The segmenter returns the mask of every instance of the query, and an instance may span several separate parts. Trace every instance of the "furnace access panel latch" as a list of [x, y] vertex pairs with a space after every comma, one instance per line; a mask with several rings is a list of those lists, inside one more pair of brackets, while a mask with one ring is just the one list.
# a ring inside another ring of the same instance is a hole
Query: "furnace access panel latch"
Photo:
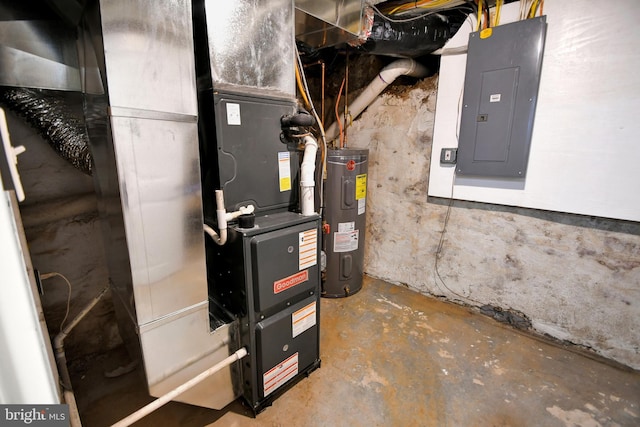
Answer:
[[546, 17], [542, 16], [482, 30], [470, 34], [466, 70], [456, 171], [458, 175], [512, 178], [524, 178], [526, 174], [541, 70], [546, 30]]

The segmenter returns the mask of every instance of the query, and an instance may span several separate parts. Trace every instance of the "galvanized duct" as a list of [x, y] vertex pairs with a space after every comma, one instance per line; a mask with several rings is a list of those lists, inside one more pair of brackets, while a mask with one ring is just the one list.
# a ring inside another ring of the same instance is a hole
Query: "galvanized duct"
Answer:
[[88, 143], [88, 136], [83, 125], [65, 106], [61, 100], [44, 94], [38, 90], [19, 88], [12, 88], [0, 90], [0, 101], [13, 111], [21, 116], [45, 138], [56, 152], [75, 167], [86, 174], [91, 175], [92, 171], [92, 159]]

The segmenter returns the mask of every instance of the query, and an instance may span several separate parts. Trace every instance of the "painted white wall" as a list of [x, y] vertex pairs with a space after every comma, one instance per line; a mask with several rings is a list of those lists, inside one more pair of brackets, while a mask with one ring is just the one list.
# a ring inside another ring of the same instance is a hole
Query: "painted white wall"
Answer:
[[57, 372], [52, 365], [52, 353], [38, 297], [30, 280], [29, 273], [25, 258], [29, 256], [21, 238], [22, 228], [17, 222], [11, 205], [12, 201], [9, 193], [3, 190], [0, 195], [0, 269], [2, 273], [2, 284], [0, 288], [0, 346], [2, 353], [0, 368], [0, 404], [60, 404], [57, 385]]
[[[636, 118], [640, 109], [640, 26], [636, 24], [640, 11], [640, 1], [622, 0], [596, 7], [581, 0], [548, 0], [543, 4], [548, 26], [541, 80], [526, 180], [523, 187], [512, 180], [456, 177], [453, 193], [455, 199], [484, 202], [622, 219], [640, 221], [640, 192], [636, 190], [640, 179], [640, 121]], [[432, 155], [438, 159], [442, 148], [457, 147], [457, 132], [460, 101], [464, 79], [466, 59], [464, 55], [443, 56], [441, 64]], [[435, 164], [430, 169], [429, 196], [451, 197], [454, 168]], [[466, 45], [472, 25], [465, 25], [447, 44], [446, 48]], [[501, 24], [516, 20], [519, 3], [510, 3], [503, 8]]]

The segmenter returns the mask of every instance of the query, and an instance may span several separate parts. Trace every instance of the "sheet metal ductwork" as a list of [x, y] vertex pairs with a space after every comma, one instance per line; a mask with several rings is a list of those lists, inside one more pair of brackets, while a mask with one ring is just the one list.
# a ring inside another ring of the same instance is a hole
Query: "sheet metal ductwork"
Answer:
[[5, 86], [0, 91], [0, 101], [16, 113], [20, 115], [45, 138], [59, 155], [81, 171], [90, 175], [92, 170], [92, 162], [86, 133], [83, 122], [73, 115], [65, 104], [64, 97], [56, 97], [40, 90], [71, 92], [81, 92], [81, 81], [75, 28], [62, 22], [54, 12], [39, 2], [26, 0], [22, 2], [3, 2], [0, 6], [0, 86]]
[[296, 39], [313, 48], [319, 48], [332, 46], [357, 39], [361, 31], [362, 5], [362, 0], [295, 0], [296, 11], [295, 16], [295, 29]]
[[83, 123], [68, 110], [61, 99], [47, 95], [37, 90], [22, 88], [13, 88], [0, 91], [0, 101], [7, 105], [11, 110], [20, 115], [45, 138], [59, 155], [85, 174], [92, 175], [92, 159], [88, 143], [88, 138]]
[[[128, 0], [94, 0], [87, 3], [81, 26], [80, 39], [85, 95], [85, 117], [94, 159], [94, 180], [98, 196], [114, 306], [121, 335], [134, 357], [141, 357], [150, 395], [161, 396], [225, 359], [235, 351], [237, 323], [228, 318], [221, 322], [212, 322], [207, 290], [197, 128], [197, 103], [191, 5], [191, 0], [132, 1]], [[229, 366], [175, 398], [180, 401], [206, 407], [220, 409], [236, 398], [231, 371], [235, 366]]]
[[37, 16], [37, 11], [44, 9], [40, 3], [31, 5], [33, 12], [22, 10], [32, 2], [26, 2], [26, 5], [6, 4], [0, 5], [0, 85], [7, 86], [70, 91], [81, 91], [81, 83], [76, 46], [76, 32], [57, 20], [57, 16]]
[[366, 4], [376, 4], [382, 1], [365, 2], [358, 0], [296, 0], [296, 39], [305, 46], [315, 50], [347, 43], [359, 47], [360, 52], [403, 58], [414, 58], [429, 54], [441, 48], [450, 37], [454, 35], [466, 17], [466, 13], [456, 9], [446, 10], [435, 13], [427, 13], [421, 9], [417, 9], [414, 15], [386, 19]]

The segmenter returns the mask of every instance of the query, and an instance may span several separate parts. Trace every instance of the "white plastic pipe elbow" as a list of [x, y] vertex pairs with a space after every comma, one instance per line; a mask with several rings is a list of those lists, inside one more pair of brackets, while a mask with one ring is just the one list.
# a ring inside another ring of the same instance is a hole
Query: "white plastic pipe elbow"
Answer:
[[216, 205], [217, 221], [218, 222], [219, 234], [212, 228], [206, 224], [203, 225], [204, 230], [213, 240], [216, 244], [220, 245], [224, 245], [227, 240], [227, 217], [224, 202], [224, 197], [223, 190], [215, 190]]
[[[348, 107], [348, 114], [352, 120], [359, 116], [370, 103], [378, 97], [381, 92], [399, 76], [404, 75], [419, 78], [426, 76], [428, 73], [428, 69], [412, 59], [399, 59], [384, 67], [374, 79], [365, 89]], [[338, 136], [339, 132], [337, 122], [334, 122], [326, 132], [326, 141], [334, 141]], [[345, 123], [345, 128], [350, 124]]]

